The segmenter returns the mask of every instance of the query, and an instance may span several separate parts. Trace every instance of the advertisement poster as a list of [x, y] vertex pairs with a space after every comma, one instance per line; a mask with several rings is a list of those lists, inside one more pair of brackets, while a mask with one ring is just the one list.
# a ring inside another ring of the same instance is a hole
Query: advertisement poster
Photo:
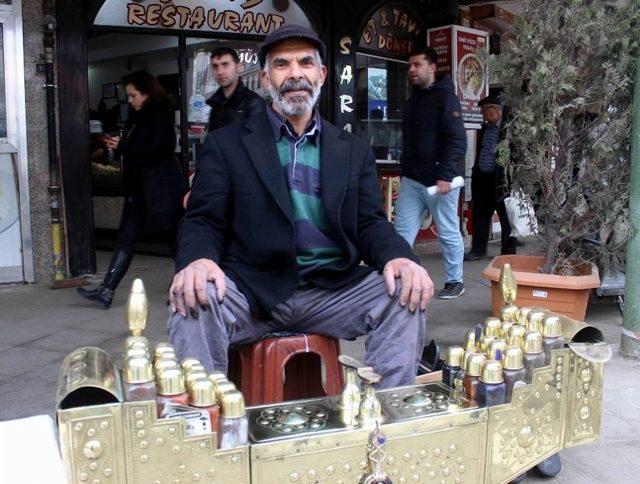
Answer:
[[462, 109], [462, 116], [466, 129], [480, 129], [482, 122], [482, 116], [478, 101], [488, 95], [489, 89], [488, 71], [479, 54], [488, 48], [488, 37], [486, 32], [459, 26], [449, 26], [428, 30], [428, 45], [436, 50], [438, 57], [438, 73], [451, 75]]
[[455, 35], [456, 67], [456, 75], [454, 81], [456, 91], [462, 105], [462, 116], [465, 123], [481, 125], [483, 120], [481, 110], [478, 105], [478, 101], [488, 95], [489, 89], [488, 71], [478, 55], [482, 51], [486, 49], [488, 44], [486, 33], [477, 31], [456, 29]]
[[387, 119], [387, 73], [386, 69], [378, 68], [367, 68], [368, 80], [368, 111], [370, 119]]

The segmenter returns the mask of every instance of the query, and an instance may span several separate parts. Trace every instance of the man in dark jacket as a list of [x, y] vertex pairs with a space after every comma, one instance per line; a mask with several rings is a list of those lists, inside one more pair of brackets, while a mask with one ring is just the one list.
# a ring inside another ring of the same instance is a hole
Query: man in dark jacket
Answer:
[[243, 84], [240, 74], [241, 68], [239, 56], [234, 49], [227, 47], [219, 47], [211, 53], [211, 64], [215, 79], [220, 86], [212, 96], [206, 101], [211, 108], [209, 126], [209, 131], [221, 128], [237, 120], [246, 119], [264, 108], [264, 102], [262, 98]]
[[483, 99], [478, 103], [482, 110], [484, 122], [478, 136], [475, 164], [472, 169], [472, 210], [473, 230], [472, 247], [469, 253], [465, 254], [465, 260], [478, 260], [486, 256], [487, 248], [492, 217], [494, 212], [498, 212], [501, 228], [501, 254], [516, 254], [516, 238], [511, 236], [511, 229], [504, 201], [509, 192], [503, 167], [497, 162], [498, 152], [498, 145], [505, 137], [506, 133], [504, 128], [502, 104], [499, 96], [491, 95]]
[[[452, 299], [464, 294], [463, 269], [464, 244], [459, 227], [458, 208], [459, 188], [451, 189], [451, 180], [460, 174], [460, 166], [466, 150], [466, 136], [461, 115], [461, 107], [449, 76], [436, 77], [437, 68], [435, 51], [429, 47], [412, 52], [409, 58], [409, 80], [414, 88], [405, 105], [403, 120], [403, 134], [404, 150], [401, 158], [402, 170], [402, 182], [397, 200], [395, 226], [396, 230], [409, 244], [413, 244], [426, 214], [431, 213], [438, 229], [439, 242], [442, 248], [445, 268], [445, 286], [438, 294], [439, 299]], [[437, 193], [431, 196], [426, 189], [431, 186], [437, 186]]]
[[382, 376], [381, 387], [405, 385], [414, 381], [424, 341], [426, 305], [433, 293], [433, 284], [409, 246], [394, 230], [383, 212], [373, 151], [362, 140], [322, 119], [314, 108], [327, 72], [322, 62], [326, 48], [314, 31], [295, 25], [286, 25], [269, 34], [260, 48], [261, 84], [272, 100], [263, 112], [242, 123], [235, 123], [209, 134], [194, 179], [192, 195], [180, 229], [175, 277], [170, 292], [171, 315], [167, 329], [180, 357], [197, 356], [206, 368], [227, 371], [227, 347], [252, 343], [273, 331], [316, 333], [350, 339], [367, 334], [366, 363]]

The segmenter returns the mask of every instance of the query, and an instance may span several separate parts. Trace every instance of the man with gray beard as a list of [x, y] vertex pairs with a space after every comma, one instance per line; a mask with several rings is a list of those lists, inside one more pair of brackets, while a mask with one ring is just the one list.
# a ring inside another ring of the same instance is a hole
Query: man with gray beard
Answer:
[[175, 275], [169, 294], [171, 314], [167, 329], [180, 358], [197, 357], [208, 370], [227, 371], [227, 352], [230, 345], [244, 345], [257, 341], [270, 332], [286, 331], [321, 334], [350, 340], [367, 334], [366, 364], [382, 375], [381, 387], [413, 384], [425, 336], [426, 306], [434, 292], [431, 279], [403, 238], [397, 235], [383, 212], [374, 156], [370, 147], [358, 138], [335, 127], [321, 117], [314, 107], [326, 77], [325, 46], [312, 30], [290, 24], [271, 33], [262, 44], [259, 55], [263, 90], [270, 98], [266, 110], [241, 123], [236, 123], [209, 134], [195, 175], [190, 203], [180, 229]]

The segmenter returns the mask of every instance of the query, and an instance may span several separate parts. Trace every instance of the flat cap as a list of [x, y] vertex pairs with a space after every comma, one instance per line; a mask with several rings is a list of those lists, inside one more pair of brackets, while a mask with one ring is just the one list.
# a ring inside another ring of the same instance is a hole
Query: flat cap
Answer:
[[490, 94], [478, 102], [478, 106], [482, 107], [484, 105], [489, 104], [493, 105], [502, 106], [502, 103], [500, 95]]
[[297, 39], [309, 41], [317, 48], [321, 58], [324, 61], [326, 53], [325, 45], [316, 32], [308, 28], [293, 24], [289, 24], [281, 27], [273, 31], [266, 37], [260, 46], [258, 55], [260, 66], [264, 67], [268, 52], [276, 45], [282, 42], [289, 40]]

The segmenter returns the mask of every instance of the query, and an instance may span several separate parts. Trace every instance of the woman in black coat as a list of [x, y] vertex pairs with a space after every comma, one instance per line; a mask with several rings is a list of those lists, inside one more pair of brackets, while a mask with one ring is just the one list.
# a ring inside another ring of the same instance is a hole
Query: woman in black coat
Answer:
[[166, 242], [174, 257], [177, 227], [183, 212], [181, 205], [183, 187], [180, 171], [174, 157], [176, 141], [172, 115], [169, 110], [166, 93], [155, 77], [145, 71], [136, 71], [122, 79], [131, 110], [122, 137], [107, 137], [104, 143], [122, 157], [122, 165], [125, 200], [121, 219], [117, 246], [104, 279], [98, 287], [90, 290], [78, 287], [78, 292], [84, 297], [97, 303], [100, 308], [108, 309], [112, 302], [115, 290], [125, 274], [131, 261], [135, 242], [146, 237], [153, 236]]

